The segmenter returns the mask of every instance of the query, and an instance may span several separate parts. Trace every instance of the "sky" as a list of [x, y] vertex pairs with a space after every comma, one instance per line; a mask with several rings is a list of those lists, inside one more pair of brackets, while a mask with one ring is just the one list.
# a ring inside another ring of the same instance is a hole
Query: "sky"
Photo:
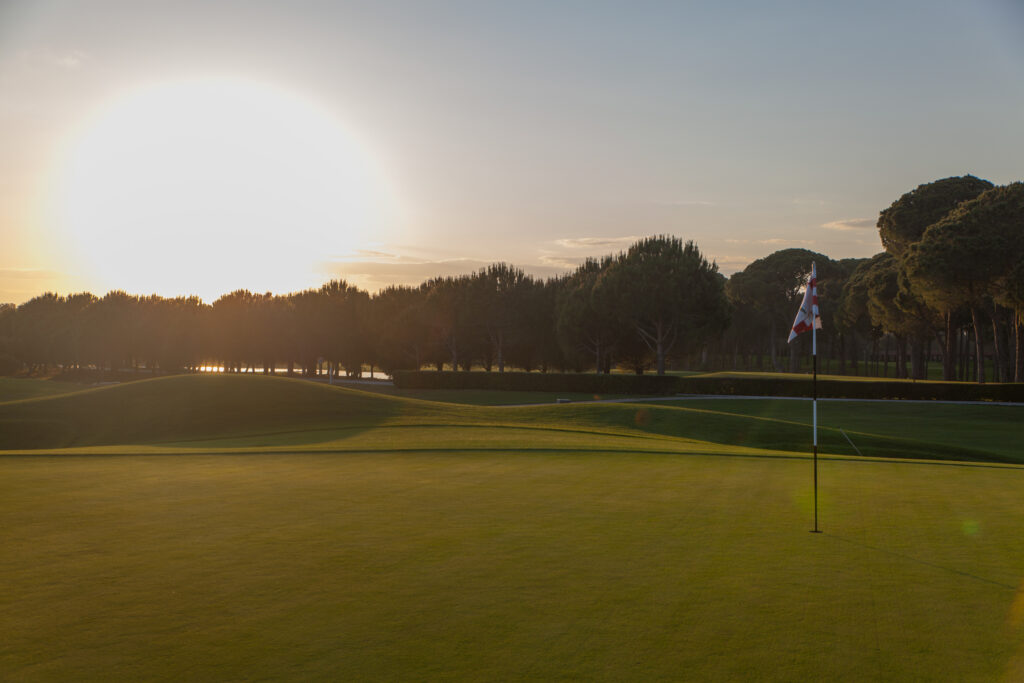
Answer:
[[919, 184], [967, 172], [1000, 184], [1024, 179], [1024, 6], [1019, 0], [814, 2], [396, 1], [352, 2], [0, 0], [0, 302], [21, 303], [44, 292], [198, 294], [208, 301], [237, 288], [285, 293], [341, 277], [367, 290], [465, 272], [502, 260], [543, 278], [570, 270], [587, 257], [618, 252], [643, 235], [668, 234], [691, 240], [728, 275], [781, 248], [804, 247], [837, 258], [870, 256], [882, 250], [875, 225], [879, 211]]

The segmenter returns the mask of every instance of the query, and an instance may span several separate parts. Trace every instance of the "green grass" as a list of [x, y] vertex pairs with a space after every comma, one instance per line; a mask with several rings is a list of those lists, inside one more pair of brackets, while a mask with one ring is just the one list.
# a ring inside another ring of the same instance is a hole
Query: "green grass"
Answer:
[[[1024, 453], [1020, 447], [1024, 420], [1024, 406], [960, 405], [896, 401], [872, 402], [822, 400], [818, 402], [819, 443], [823, 452], [854, 455], [856, 451], [838, 430], [843, 430], [865, 457], [914, 457], [924, 449], [930, 449], [937, 458], [1019, 462], [1024, 463]], [[685, 411], [705, 410], [769, 421], [773, 424], [801, 425], [805, 451], [812, 423], [812, 408], [810, 400], [725, 399], [692, 399], [655, 403], [650, 405], [679, 407]], [[909, 451], [901, 456], [900, 445], [905, 444]]]
[[[1024, 518], [1019, 513], [1024, 467], [987, 463], [857, 459], [830, 440], [820, 464], [820, 534], [807, 533], [813, 519], [806, 402], [721, 400], [505, 408], [420, 401], [278, 378], [190, 375], [0, 404], [0, 447], [24, 449], [0, 458], [0, 677], [15, 680], [625, 680], [1020, 680], [1024, 671]], [[821, 403], [822, 425], [841, 422], [867, 456], [1012, 460], [1020, 421], [1016, 407]]]
[[[879, 363], [877, 367], [877, 375], [873, 374], [876, 369], [874, 364], [859, 363], [858, 368], [859, 374], [853, 374], [853, 366], [848, 366], [848, 374], [843, 375], [821, 374], [827, 370], [825, 359], [819, 359], [819, 377], [837, 380], [862, 381], [876, 381], [883, 379], [890, 381], [900, 381], [896, 376], [896, 368], [895, 363], [890, 363], [887, 372], [883, 363]], [[695, 374], [718, 375], [736, 377], [790, 377], [795, 378], [804, 377], [812, 373], [811, 359], [802, 358], [800, 372], [796, 373], [767, 371], [720, 371], [705, 373], [684, 372], [670, 374]], [[928, 362], [927, 373], [927, 380], [904, 380], [909, 382], [914, 381], [943, 381], [943, 370], [941, 362]], [[987, 364], [985, 373], [987, 381], [994, 382], [994, 371], [991, 364]], [[784, 365], [788, 368], [788, 360]], [[907, 367], [909, 372], [910, 366], [908, 362]]]
[[[555, 403], [558, 398], [565, 398], [571, 401], [587, 401], [605, 399], [622, 398], [626, 395], [597, 395], [572, 392], [540, 392], [485, 390], [457, 390], [401, 389], [384, 383], [378, 385], [370, 384], [348, 385], [352, 389], [385, 395], [430, 401], [452, 403], [464, 405], [511, 405]], [[347, 386], [343, 382], [339, 386]]]
[[1021, 569], [1024, 559], [1019, 501], [1024, 469], [852, 461], [822, 462], [821, 535], [810, 534], [810, 470], [803, 460], [577, 452], [463, 452], [229, 456], [11, 457], [0, 460], [0, 540], [5, 551], [0, 558], [0, 670], [13, 680], [147, 679], [518, 680], [996, 680], [1021, 673]]
[[40, 397], [58, 395], [73, 392], [86, 388], [86, 385], [51, 380], [5, 377], [0, 377], [0, 403]]
[[[812, 374], [810, 368], [805, 371], [796, 373], [782, 372], [750, 372], [728, 371], [704, 373], [700, 376], [712, 377], [774, 379], [778, 380], [793, 379], [805, 380]], [[825, 374], [819, 371], [818, 379], [834, 381], [857, 382], [876, 382], [882, 379], [893, 382], [904, 382], [909, 383], [931, 381], [931, 380], [898, 379], [894, 377], [881, 377], [858, 375], [851, 375]], [[936, 380], [941, 382], [941, 377]]]
[[[806, 452], [808, 444], [807, 413], [798, 418], [796, 403], [780, 401], [782, 414], [762, 413], [771, 409], [754, 403], [751, 414], [724, 409], [729, 403], [581, 404], [505, 407], [462, 405], [399, 398], [285, 378], [190, 375], [139, 381], [61, 396], [0, 404], [0, 449], [29, 451], [43, 449], [88, 449], [92, 452], [148, 452], [171, 449], [191, 451], [289, 449], [352, 451], [410, 449], [466, 449], [467, 427], [476, 429], [473, 448], [486, 448], [492, 440], [500, 449], [519, 442], [510, 430], [529, 429], [536, 448], [554, 448], [569, 435], [615, 436], [618, 451], [655, 450], [666, 452], [722, 452], [730, 448]], [[1012, 442], [1019, 418], [1016, 408], [985, 407], [991, 428], [961, 439], [909, 438], [901, 432], [902, 420], [886, 434], [875, 430], [850, 431], [850, 436], [865, 454], [880, 457], [1017, 462], [1024, 458]], [[822, 431], [822, 454], [848, 455], [854, 451], [836, 429]], [[912, 403], [874, 410], [895, 410], [894, 417]], [[431, 438], [424, 441], [421, 431], [433, 427]]]

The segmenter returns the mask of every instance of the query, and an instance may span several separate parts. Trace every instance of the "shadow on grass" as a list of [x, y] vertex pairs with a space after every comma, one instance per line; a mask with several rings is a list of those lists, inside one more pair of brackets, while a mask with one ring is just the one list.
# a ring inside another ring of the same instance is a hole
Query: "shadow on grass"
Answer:
[[43, 449], [236, 437], [252, 434], [334, 428], [369, 429], [410, 409], [407, 402], [302, 381], [268, 377], [214, 376], [185, 375], [146, 380], [58, 396], [0, 404], [0, 449]]

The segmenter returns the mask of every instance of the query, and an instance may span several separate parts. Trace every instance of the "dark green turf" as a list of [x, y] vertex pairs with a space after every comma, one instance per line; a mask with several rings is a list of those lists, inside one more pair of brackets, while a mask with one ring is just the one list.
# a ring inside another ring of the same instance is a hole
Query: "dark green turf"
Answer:
[[25, 378], [0, 377], [0, 403], [40, 397], [59, 395], [85, 389], [87, 385], [61, 381]]
[[[729, 447], [805, 453], [809, 452], [809, 405], [802, 401], [685, 401], [644, 404], [578, 404], [514, 407], [472, 406], [413, 400], [298, 380], [261, 376], [191, 375], [145, 380], [65, 395], [0, 404], [0, 450], [173, 444], [184, 449], [191, 444], [221, 448], [310, 447], [346, 440], [366, 431], [428, 425], [451, 430], [438, 447], [456, 447], [465, 425], [502, 430], [524, 428], [547, 431], [549, 440], [562, 433], [605, 434], [642, 439], [663, 438], [667, 450], [695, 450], [701, 452]], [[865, 456], [977, 461], [1016, 462], [1024, 460], [1014, 438], [1019, 432], [1019, 409], [988, 406], [955, 407], [912, 404], [821, 404], [821, 453], [852, 456], [854, 450], [838, 430], [844, 429]], [[391, 448], [403, 447], [403, 435], [391, 432], [386, 439]]]
[[[923, 446], [934, 450], [936, 457], [974, 459], [1024, 463], [1024, 405], [1007, 406], [979, 404], [971, 405], [891, 401], [883, 402], [829, 401], [818, 402], [819, 443], [825, 452], [856, 454], [855, 446], [864, 456], [887, 457], [898, 456], [899, 443], [911, 444], [915, 453]], [[691, 399], [653, 404], [691, 410], [698, 409], [781, 422], [799, 424], [804, 431], [805, 448], [812, 421], [812, 406], [809, 400], [722, 399]], [[839, 431], [845, 432], [852, 444]]]

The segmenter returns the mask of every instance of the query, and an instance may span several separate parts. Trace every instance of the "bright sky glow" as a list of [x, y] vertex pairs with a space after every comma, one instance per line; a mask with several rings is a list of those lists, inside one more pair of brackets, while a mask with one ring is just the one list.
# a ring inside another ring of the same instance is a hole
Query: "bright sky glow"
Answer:
[[219, 79], [157, 84], [119, 97], [86, 122], [72, 143], [52, 185], [57, 232], [64, 235], [70, 263], [79, 262], [87, 278], [108, 288], [131, 287], [135, 292], [195, 292], [209, 299], [241, 287], [285, 291], [318, 285], [324, 274], [310, 272], [309, 263], [317, 257], [344, 254], [381, 238], [387, 198], [373, 165], [336, 120], [286, 92], [245, 81]]
[[566, 272], [586, 258], [620, 251], [641, 236], [664, 233], [693, 240], [727, 275], [782, 247], [806, 247], [835, 258], [870, 256], [882, 250], [875, 225], [879, 211], [921, 183], [970, 172], [1000, 185], [1024, 179], [1024, 7], [1019, 0], [865, 0], [861, 2], [597, 0], [482, 2], [474, 0], [218, 0], [5, 0], [0, 12], [0, 302], [20, 303], [47, 290], [218, 295], [237, 288], [285, 292], [341, 277], [366, 289], [471, 271], [495, 261], [511, 262], [540, 277]]

